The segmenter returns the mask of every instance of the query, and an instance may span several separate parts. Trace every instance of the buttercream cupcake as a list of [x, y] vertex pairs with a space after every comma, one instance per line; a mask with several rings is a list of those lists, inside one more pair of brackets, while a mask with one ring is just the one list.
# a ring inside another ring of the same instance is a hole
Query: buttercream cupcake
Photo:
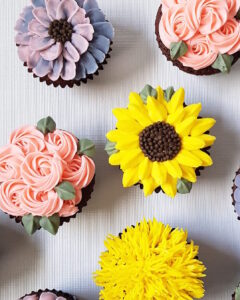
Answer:
[[50, 116], [39, 121], [36, 126], [24, 126], [17, 129], [11, 133], [9, 142], [6, 146], [0, 147], [0, 209], [14, 219], [17, 223], [21, 223], [29, 234], [35, 233], [38, 229], [43, 228], [52, 234], [56, 234], [60, 225], [65, 222], [69, 222], [71, 218], [75, 218], [77, 213], [81, 212], [83, 207], [87, 205], [87, 202], [91, 197], [95, 180], [95, 164], [91, 158], [94, 153], [94, 144], [90, 141], [86, 139], [79, 140], [72, 134], [66, 131], [56, 129], [56, 125], [54, 121]]
[[122, 232], [119, 236], [109, 235], [105, 241], [106, 251], [102, 253], [99, 262], [101, 269], [95, 272], [94, 277], [96, 283], [101, 289], [99, 299], [103, 300], [118, 299], [171, 299], [175, 300], [186, 299], [201, 299], [204, 295], [204, 291], [203, 282], [201, 278], [204, 277], [205, 266], [198, 258], [199, 247], [192, 241], [188, 243], [188, 233], [182, 229], [174, 229], [155, 220], [149, 221], [144, 220], [135, 226], [129, 227]]
[[233, 181], [233, 185], [232, 190], [233, 190], [232, 197], [233, 202], [232, 203], [234, 207], [234, 209], [237, 214], [239, 221], [240, 219], [240, 168], [236, 173], [236, 175]]
[[200, 75], [210, 75], [221, 72], [225, 73], [230, 71], [231, 67], [240, 57], [240, 26], [239, 22], [240, 16], [239, 12], [240, 4], [239, 0], [162, 0], [162, 3], [158, 11], [155, 24], [157, 40], [160, 48], [165, 56], [176, 66], [183, 71], [191, 74]]
[[17, 34], [15, 40], [18, 47], [18, 54], [20, 59], [28, 69], [28, 71], [33, 73], [34, 77], [39, 77], [40, 81], [44, 81], [49, 85], [59, 86], [63, 87], [68, 86], [72, 88], [75, 84], [79, 86], [81, 82], [86, 83], [88, 79], [93, 79], [93, 75], [98, 75], [98, 71], [103, 69], [103, 64], [105, 64], [111, 50], [110, 46], [114, 35], [114, 30], [110, 22], [107, 21], [104, 14], [100, 9], [96, 0], [31, 0], [30, 5], [25, 7], [18, 20], [15, 27]]
[[46, 289], [45, 291], [40, 290], [37, 292], [32, 292], [18, 299], [21, 300], [77, 300], [77, 298], [76, 297], [69, 294], [61, 291], [51, 290]]
[[237, 288], [235, 290], [233, 295], [232, 296], [232, 300], [240, 300], [240, 283]]
[[114, 166], [119, 166], [123, 172], [123, 178], [122, 182], [124, 187], [129, 187], [138, 184], [143, 188], [145, 196], [151, 195], [155, 189], [156, 193], [161, 190], [171, 197], [175, 196], [177, 192], [184, 194], [190, 192], [193, 184], [197, 181], [197, 175], [201, 175], [199, 171], [213, 163], [208, 151], [210, 146], [214, 143], [215, 137], [209, 134], [209, 129], [215, 124], [215, 120], [211, 118], [200, 118], [199, 114], [201, 110], [201, 103], [186, 105], [184, 101], [185, 93], [183, 87], [175, 92], [172, 87], [164, 91], [161, 87], [153, 88], [147, 84], [140, 94], [131, 92], [129, 96], [129, 103], [127, 108], [117, 108], [113, 110], [113, 113], [118, 120], [113, 131], [108, 132], [106, 136], [108, 141], [105, 149], [109, 155], [109, 163]]

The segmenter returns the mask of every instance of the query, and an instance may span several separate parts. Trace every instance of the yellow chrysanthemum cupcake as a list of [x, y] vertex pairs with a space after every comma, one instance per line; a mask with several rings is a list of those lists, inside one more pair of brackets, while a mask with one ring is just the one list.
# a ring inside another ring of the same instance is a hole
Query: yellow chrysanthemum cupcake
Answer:
[[187, 232], [181, 229], [172, 229], [168, 224], [167, 226], [155, 220], [149, 221], [144, 220], [133, 227], [128, 227], [119, 237], [111, 235], [106, 238], [105, 245], [107, 251], [102, 253], [100, 259], [100, 265], [101, 269], [95, 272], [94, 279], [97, 285], [101, 288], [99, 300], [116, 300], [120, 299], [133, 300], [153, 300], [157, 299], [172, 300], [184, 300], [199, 299], [204, 296], [204, 291], [203, 282], [201, 278], [205, 277], [204, 272], [206, 269], [202, 262], [197, 259], [199, 247], [193, 244], [195, 242], [188, 243], [187, 238]]
[[215, 137], [208, 134], [209, 129], [215, 124], [215, 120], [211, 118], [200, 118], [199, 114], [202, 108], [201, 103], [186, 106], [184, 102], [184, 89], [182, 88], [175, 92], [172, 87], [164, 91], [160, 86], [155, 89], [147, 85], [140, 94], [132, 92], [129, 97], [129, 103], [127, 108], [117, 108], [112, 111], [117, 119], [116, 129], [108, 132], [106, 136], [108, 140], [105, 150], [110, 154], [109, 161], [110, 165], [119, 165], [123, 172], [123, 187], [130, 187], [138, 183], [143, 187], [145, 196], [152, 194], [154, 190], [157, 192], [162, 189], [164, 193], [173, 198], [177, 192], [184, 194], [190, 192], [193, 183], [195, 183], [200, 169], [212, 165], [212, 160], [207, 150], [215, 142]]

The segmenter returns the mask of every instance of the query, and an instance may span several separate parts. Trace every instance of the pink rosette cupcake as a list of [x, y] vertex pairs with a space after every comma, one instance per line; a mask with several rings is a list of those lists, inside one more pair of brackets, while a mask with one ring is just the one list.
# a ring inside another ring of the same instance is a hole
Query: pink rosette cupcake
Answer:
[[65, 222], [69, 222], [71, 218], [75, 218], [77, 213], [81, 212], [83, 207], [87, 205], [87, 201], [91, 198], [95, 181], [95, 165], [91, 157], [94, 155], [95, 148], [93, 143], [86, 139], [79, 140], [72, 134], [66, 131], [56, 129], [56, 125], [54, 121], [50, 116], [39, 121], [36, 126], [24, 126], [16, 130], [11, 133], [8, 145], [0, 147], [0, 209], [11, 217], [15, 219], [17, 223], [21, 223], [29, 234], [35, 233], [38, 229], [42, 228], [53, 234], [57, 233], [59, 226]]
[[170, 61], [181, 70], [188, 73], [196, 75], [212, 75], [220, 72], [225, 73], [229, 73], [233, 64], [239, 59], [240, 55], [240, 0], [235, 0], [163, 0], [157, 14], [155, 25], [155, 30], [159, 47], [167, 58]]
[[110, 58], [111, 45], [114, 35], [114, 29], [110, 22], [107, 21], [104, 14], [100, 9], [96, 0], [31, 0], [30, 5], [25, 7], [16, 23], [15, 29], [17, 33], [15, 41], [18, 48], [18, 54], [20, 59], [28, 69], [36, 77], [50, 85], [65, 87], [68, 86], [73, 88], [74, 84], [80, 86], [81, 82], [86, 83], [88, 79], [93, 79], [93, 75], [98, 75], [99, 70], [103, 70], [103, 65], [107, 63], [107, 59]]

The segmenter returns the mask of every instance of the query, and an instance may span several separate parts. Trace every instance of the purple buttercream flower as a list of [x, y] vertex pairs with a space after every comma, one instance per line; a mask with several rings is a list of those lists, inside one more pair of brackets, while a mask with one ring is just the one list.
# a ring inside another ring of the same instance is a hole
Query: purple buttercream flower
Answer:
[[240, 215], [240, 174], [238, 174], [235, 178], [234, 182], [234, 186], [236, 187], [233, 194], [234, 201], [234, 205], [236, 212], [238, 215], [239, 217]]
[[33, 70], [34, 74], [40, 77], [48, 76], [52, 81], [56, 81], [60, 77], [66, 81], [73, 80], [76, 76], [77, 62], [81, 61], [81, 56], [86, 53], [89, 47], [89, 42], [92, 41], [94, 34], [94, 28], [90, 21], [90, 18], [86, 16], [86, 10], [80, 6], [75, 0], [32, 0], [32, 5], [25, 8], [16, 24], [15, 29], [18, 32], [15, 41], [18, 46], [18, 53], [20, 58], [29, 68]]

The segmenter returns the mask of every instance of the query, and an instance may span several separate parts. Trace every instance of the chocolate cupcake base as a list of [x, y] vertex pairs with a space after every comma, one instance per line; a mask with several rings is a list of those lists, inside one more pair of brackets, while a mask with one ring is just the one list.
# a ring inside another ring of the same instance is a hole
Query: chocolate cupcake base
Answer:
[[57, 291], [54, 289], [52, 290], [46, 289], [44, 290], [39, 290], [36, 292], [33, 291], [29, 294], [27, 294], [19, 299], [20, 300], [24, 299], [24, 297], [29, 296], [35, 295], [39, 297], [40, 297], [42, 293], [49, 292], [53, 293], [59, 297], [63, 297], [67, 299], [65, 300], [77, 300], [77, 298], [76, 297], [71, 295], [67, 293], [65, 293], [61, 291]]
[[[162, 14], [162, 5], [160, 5], [160, 6], [157, 13], [155, 24], [155, 31], [156, 37], [159, 47], [161, 50], [163, 54], [167, 59], [167, 60], [172, 62], [173, 65], [177, 67], [184, 72], [191, 74], [200, 76], [205, 75], [213, 75], [219, 73], [221, 73], [220, 70], [215, 69], [210, 66], [209, 67], [198, 70], [194, 70], [193, 68], [184, 66], [179, 60], [172, 60], [170, 55], [170, 51], [162, 42], [160, 37], [159, 26], [161, 20]], [[236, 63], [240, 57], [240, 51], [234, 54], [233, 55], [234, 59], [232, 63], [232, 65]]]

